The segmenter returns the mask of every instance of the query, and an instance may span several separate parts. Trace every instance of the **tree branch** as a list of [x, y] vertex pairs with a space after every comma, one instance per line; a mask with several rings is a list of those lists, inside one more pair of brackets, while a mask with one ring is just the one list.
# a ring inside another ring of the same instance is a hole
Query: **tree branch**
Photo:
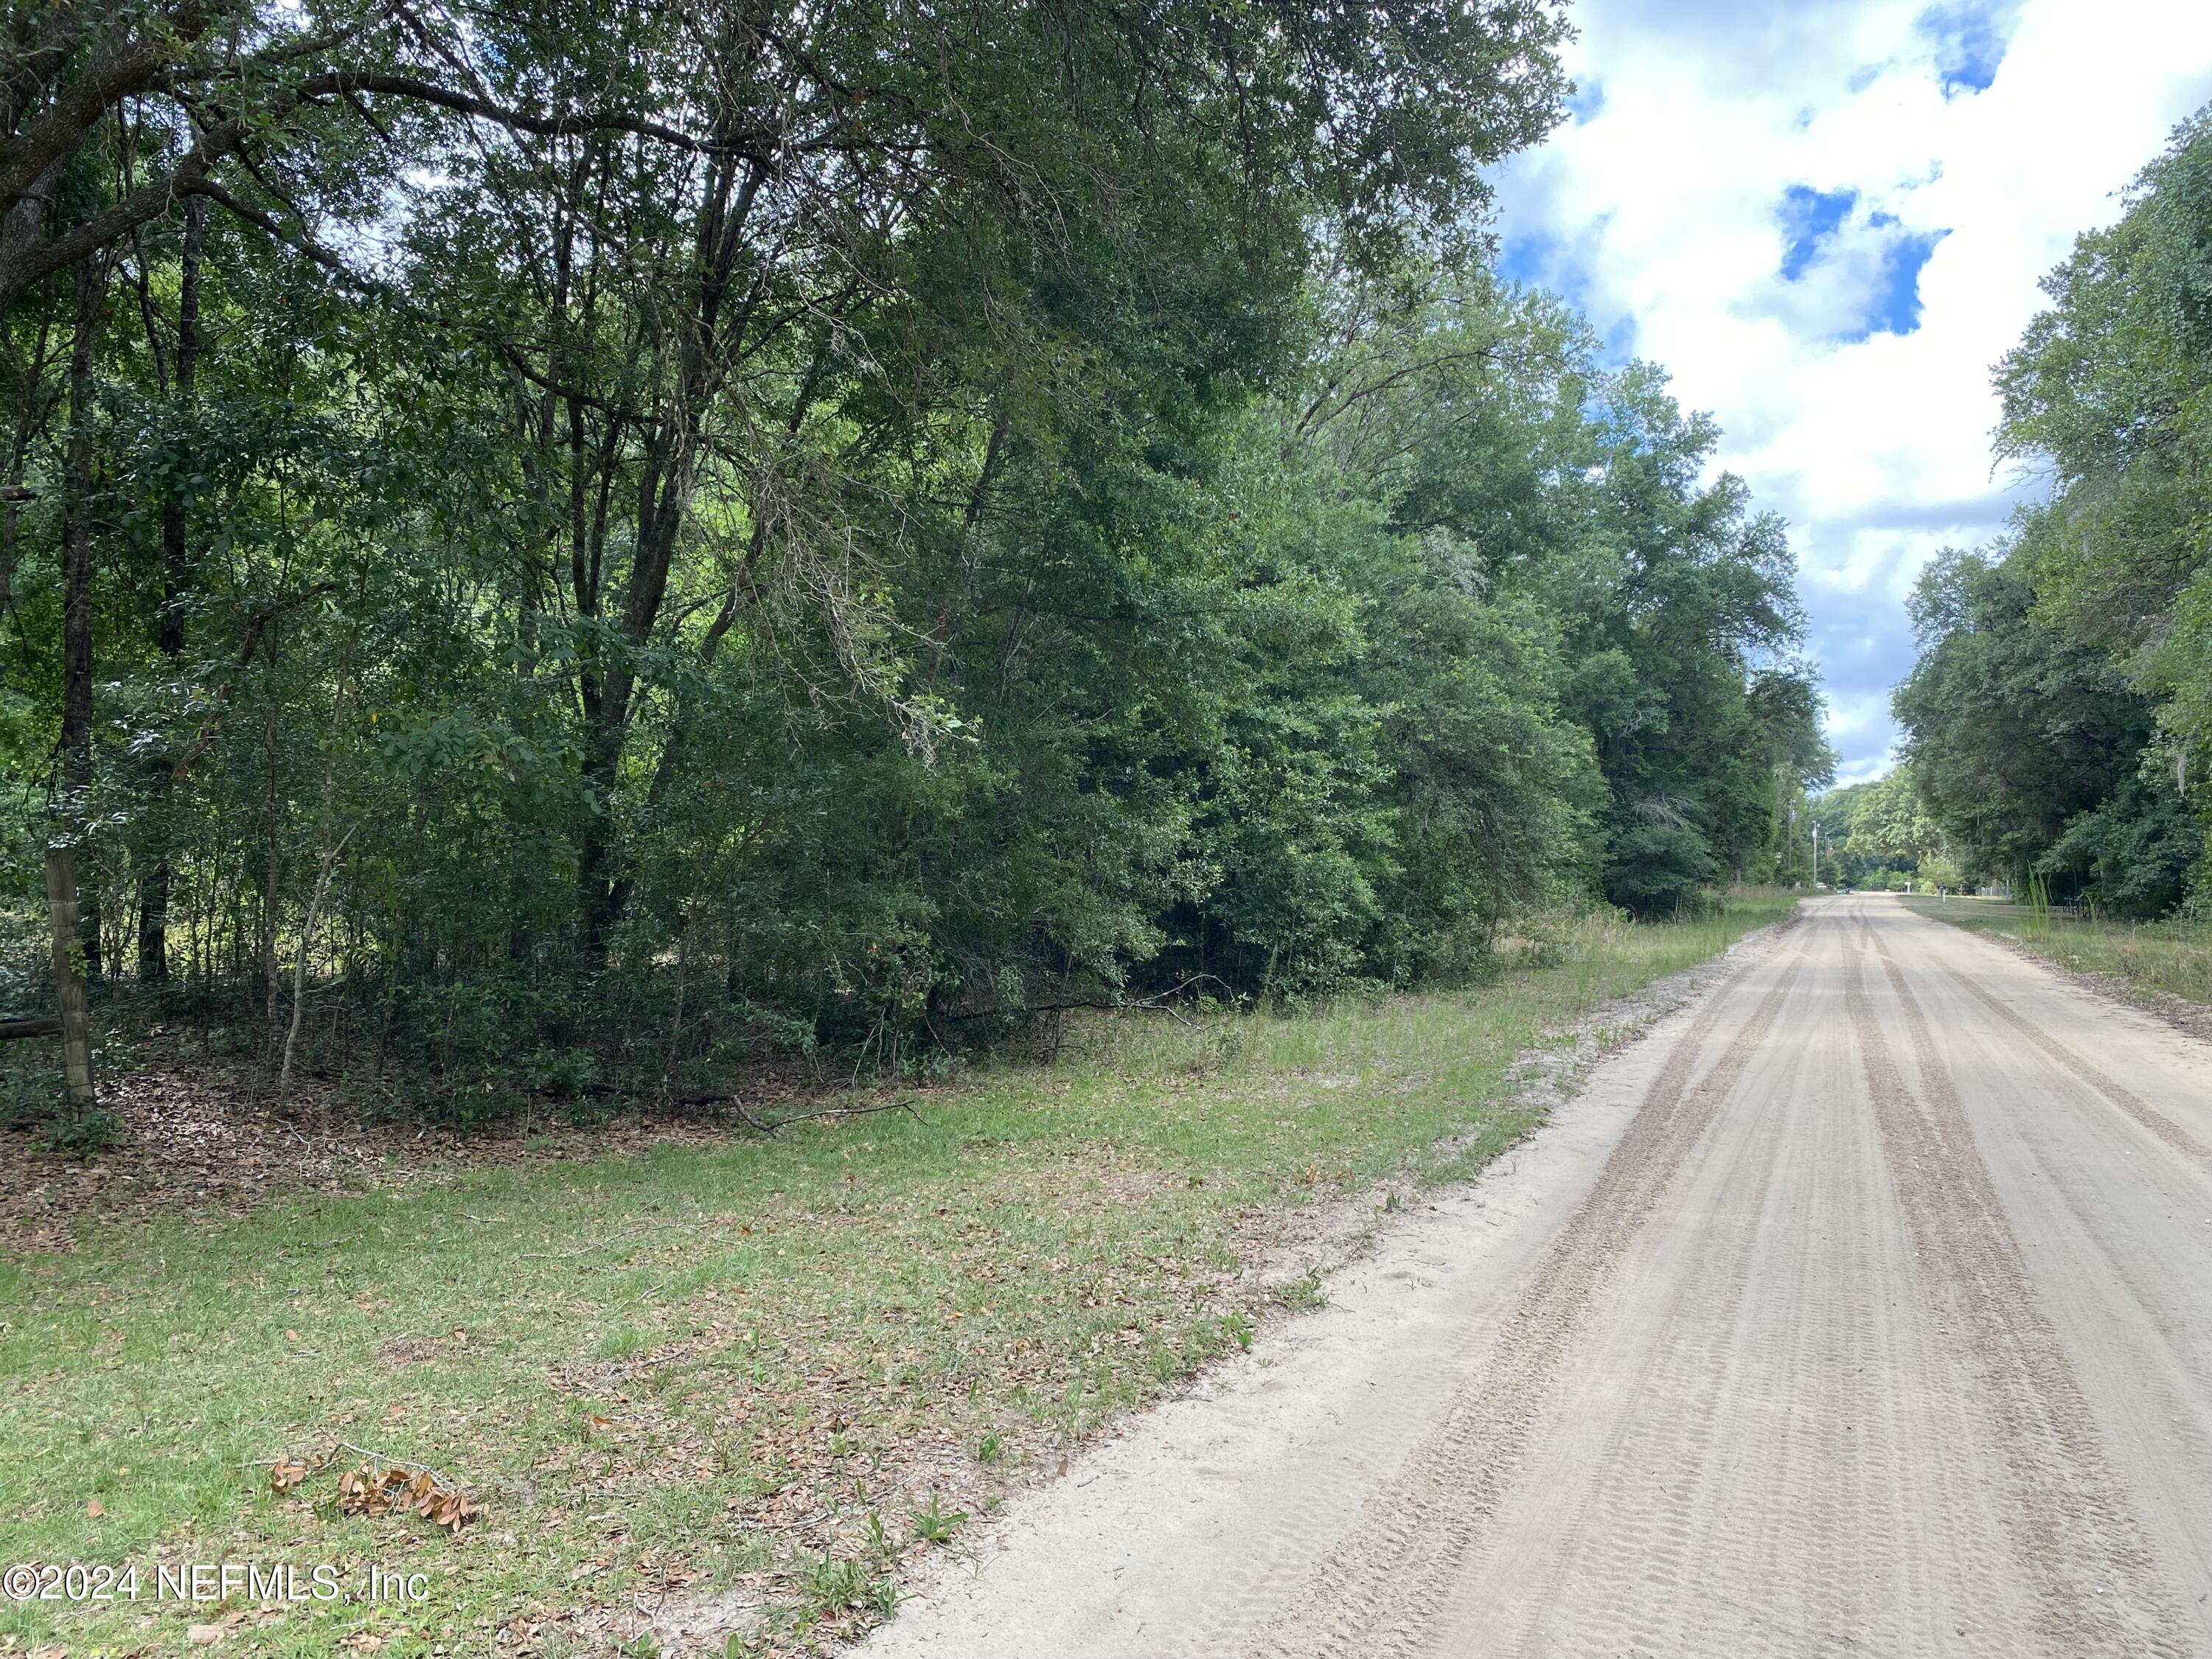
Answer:
[[620, 110], [588, 111], [564, 116], [550, 116], [502, 106], [489, 100], [412, 76], [355, 70], [337, 70], [305, 79], [296, 89], [302, 100], [344, 94], [372, 94], [404, 98], [540, 137], [558, 137], [612, 131], [645, 137], [692, 153], [736, 155], [765, 167], [772, 157], [750, 135], [732, 138], [705, 138], [648, 118]]

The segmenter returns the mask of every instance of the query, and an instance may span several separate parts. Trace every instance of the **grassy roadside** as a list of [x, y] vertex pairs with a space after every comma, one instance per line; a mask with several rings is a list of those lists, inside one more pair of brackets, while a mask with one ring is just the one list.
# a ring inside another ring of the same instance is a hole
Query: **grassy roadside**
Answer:
[[1936, 898], [1915, 896], [1900, 901], [1920, 915], [2016, 943], [2072, 972], [2090, 975], [2118, 990], [2212, 1006], [2212, 923], [2187, 921], [2126, 922], [2072, 917], [2062, 912], [2037, 912], [2027, 906], [1972, 897]]
[[[238, 1220], [173, 1220], [0, 1266], [0, 1562], [139, 1563], [142, 1600], [77, 1609], [0, 1602], [0, 1652], [57, 1644], [74, 1656], [216, 1650], [277, 1655], [805, 1651], [847, 1635], [890, 1607], [901, 1557], [958, 1540], [953, 1517], [1054, 1467], [1073, 1441], [1251, 1335], [1265, 1305], [1239, 1261], [1296, 1227], [1298, 1212], [1409, 1168], [1438, 1176], [1477, 1165], [1530, 1127], [1512, 1101], [1515, 1055], [1607, 1000], [1702, 959], [1791, 908], [1789, 897], [1742, 897], [1708, 921], [1644, 928], [1592, 921], [1489, 986], [1286, 1017], [1101, 1025], [1053, 1066], [1006, 1064], [927, 1096], [920, 1121], [897, 1113], [793, 1128], [779, 1139], [458, 1174], [452, 1181], [273, 1202]], [[153, 1602], [155, 1561], [333, 1565], [347, 1595], [284, 1606]], [[483, 1505], [456, 1539], [414, 1517], [343, 1514], [338, 1474], [366, 1455], [429, 1466]], [[369, 1565], [425, 1576], [426, 1600], [361, 1604]], [[337, 1450], [338, 1461], [284, 1493], [271, 1490], [269, 1460]], [[1443, 1136], [1473, 1131], [1446, 1169], [1430, 1150]]]

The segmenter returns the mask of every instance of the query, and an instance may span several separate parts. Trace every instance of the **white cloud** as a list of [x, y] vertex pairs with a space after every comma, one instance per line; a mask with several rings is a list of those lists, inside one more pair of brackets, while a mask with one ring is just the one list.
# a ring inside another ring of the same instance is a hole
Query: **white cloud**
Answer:
[[[2038, 282], [2081, 231], [2112, 220], [2123, 190], [2180, 121], [2212, 97], [2212, 7], [2199, 0], [2039, 0], [1931, 7], [1923, 0], [1777, 5], [1765, 0], [1582, 0], [1568, 65], [1582, 86], [1579, 118], [1500, 176], [1501, 222], [1509, 270], [1561, 289], [1585, 307], [1597, 330], [1668, 368], [1684, 404], [1713, 412], [1725, 430], [1719, 463], [1748, 479], [1760, 502], [1790, 519], [1846, 778], [1878, 771], [1892, 739], [1886, 690], [1911, 661], [1902, 600], [1921, 566], [1943, 544], [1986, 539], [2030, 484], [1996, 471], [1989, 439], [1998, 416], [1989, 374], [2039, 307]], [[1917, 273], [1918, 326], [1910, 326], [1910, 266], [1925, 254]], [[1782, 270], [1793, 238], [1802, 265], [1793, 282]]]

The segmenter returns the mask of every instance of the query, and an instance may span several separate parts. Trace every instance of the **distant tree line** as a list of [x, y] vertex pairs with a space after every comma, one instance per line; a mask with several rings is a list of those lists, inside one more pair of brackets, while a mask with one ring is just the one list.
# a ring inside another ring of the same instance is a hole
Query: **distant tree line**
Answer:
[[1530, 0], [1302, 4], [874, 3], [80, 3], [18, 9], [0, 88], [0, 393], [11, 423], [0, 460], [0, 758], [15, 785], [7, 860], [27, 918], [49, 838], [80, 844], [93, 975], [254, 1054], [300, 1029], [303, 1057], [377, 1097], [452, 1113], [608, 1079], [684, 1094], [763, 1052], [808, 1048], [885, 1065], [989, 1036], [1044, 1010], [1187, 988], [1278, 1000], [1478, 975], [1516, 923], [1598, 898], [1655, 915], [1783, 869], [1806, 787], [1828, 776], [1784, 529], [1708, 466], [1717, 436], [1646, 365], [1608, 366], [1578, 318], [1486, 270], [1483, 169], [1559, 118], [1560, 10]]
[[1995, 548], [1940, 557], [1923, 576], [1911, 607], [1921, 655], [1894, 700], [1917, 793], [1971, 874], [2093, 903], [2119, 915], [2149, 916], [2212, 897], [2207, 825], [2212, 825], [2212, 112], [2200, 112], [2138, 180], [2123, 217], [2110, 229], [2087, 234], [2044, 284], [2051, 302], [1997, 371], [2003, 406], [2000, 452], [2048, 471], [2053, 489]]
[[1820, 879], [1829, 885], [1904, 891], [1960, 886], [1965, 879], [1946, 832], [1927, 807], [1911, 766], [1898, 765], [1879, 779], [1829, 789], [1811, 800], [1808, 815], [1819, 830], [1821, 847]]

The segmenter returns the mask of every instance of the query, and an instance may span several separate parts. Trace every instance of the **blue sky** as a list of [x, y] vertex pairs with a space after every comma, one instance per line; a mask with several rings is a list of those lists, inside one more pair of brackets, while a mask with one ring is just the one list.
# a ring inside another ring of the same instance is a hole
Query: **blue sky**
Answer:
[[1499, 231], [1505, 273], [1559, 291], [1583, 308], [1614, 356], [1632, 352], [1666, 365], [1684, 404], [1713, 412], [1726, 434], [1719, 461], [1790, 521], [1844, 781], [1878, 775], [1893, 744], [1887, 692], [1912, 661], [1902, 600], [1920, 568], [1940, 548], [1989, 541], [2039, 480], [1994, 463], [1990, 371], [2038, 307], [2038, 282], [2082, 230], [2117, 216], [2124, 187], [2184, 118], [2212, 99], [2212, 0], [1577, 0], [1569, 65], [1579, 85], [1567, 126], [1501, 171]]

